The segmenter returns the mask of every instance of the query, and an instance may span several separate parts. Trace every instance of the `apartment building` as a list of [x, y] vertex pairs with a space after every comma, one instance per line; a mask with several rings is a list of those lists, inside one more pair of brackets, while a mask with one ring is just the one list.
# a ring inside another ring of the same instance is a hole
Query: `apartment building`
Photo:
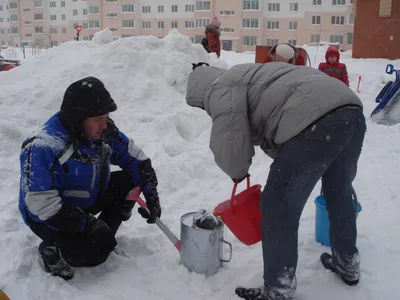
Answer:
[[214, 0], [206, 1], [184, 0], [25, 0], [0, 0], [0, 44], [13, 45], [22, 43], [46, 45], [58, 45], [63, 42], [74, 39], [76, 35], [75, 26], [79, 25], [83, 27], [79, 37], [84, 40], [90, 40], [96, 31], [109, 27], [115, 38], [142, 35], [164, 36], [173, 28], [188, 36], [195, 43], [199, 43], [204, 36], [204, 28], [213, 16], [218, 16], [222, 22], [221, 35], [222, 45], [225, 50], [242, 51], [253, 51], [256, 45], [274, 45], [281, 42], [286, 42], [299, 45], [323, 42], [336, 42], [346, 49], [352, 48], [354, 18], [352, 12], [352, 0]]

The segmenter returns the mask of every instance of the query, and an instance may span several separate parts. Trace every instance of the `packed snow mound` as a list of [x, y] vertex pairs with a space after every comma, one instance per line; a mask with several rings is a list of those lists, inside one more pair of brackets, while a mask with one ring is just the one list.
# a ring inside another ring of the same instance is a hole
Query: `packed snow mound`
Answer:
[[104, 30], [99, 31], [95, 33], [92, 39], [92, 43], [100, 45], [103, 44], [107, 44], [112, 42], [113, 41], [113, 37], [112, 32], [109, 28], [105, 28]]

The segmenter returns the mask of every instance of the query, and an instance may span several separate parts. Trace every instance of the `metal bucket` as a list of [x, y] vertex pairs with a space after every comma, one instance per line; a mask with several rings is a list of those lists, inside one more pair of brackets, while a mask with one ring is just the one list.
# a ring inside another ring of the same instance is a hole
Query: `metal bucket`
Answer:
[[[192, 212], [183, 215], [181, 218], [181, 248], [180, 252], [182, 264], [191, 271], [209, 276], [214, 275], [222, 265], [223, 262], [230, 262], [232, 255], [232, 245], [223, 239], [224, 222], [218, 217], [218, 225], [213, 229], [204, 229], [200, 228], [195, 225], [196, 220], [195, 219], [196, 212]], [[228, 245], [230, 250], [230, 256], [228, 260], [223, 259], [223, 245], [224, 243]]]

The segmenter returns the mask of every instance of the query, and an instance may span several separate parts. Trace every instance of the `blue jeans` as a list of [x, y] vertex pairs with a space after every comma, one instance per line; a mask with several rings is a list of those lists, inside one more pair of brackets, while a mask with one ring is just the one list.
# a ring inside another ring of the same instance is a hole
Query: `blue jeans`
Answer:
[[281, 145], [274, 161], [271, 165], [267, 183], [261, 197], [262, 227], [262, 241], [264, 265], [264, 279], [265, 285], [272, 293], [276, 299], [291, 299], [294, 295], [296, 288], [296, 272], [298, 257], [298, 234], [299, 220], [306, 202], [318, 181], [322, 178], [322, 188], [326, 198], [331, 226], [330, 230], [332, 249], [339, 255], [353, 255], [357, 253], [356, 242], [357, 233], [356, 224], [356, 216], [352, 198], [352, 183], [356, 176], [358, 159], [360, 155], [366, 129], [365, 118], [361, 108], [355, 107], [343, 107], [328, 114], [285, 143]]

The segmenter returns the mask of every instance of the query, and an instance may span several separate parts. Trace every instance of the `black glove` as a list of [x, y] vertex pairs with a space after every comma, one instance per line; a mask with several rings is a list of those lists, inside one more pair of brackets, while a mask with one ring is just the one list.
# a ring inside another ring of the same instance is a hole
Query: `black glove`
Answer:
[[113, 251], [117, 243], [113, 234], [108, 226], [104, 221], [97, 218], [93, 214], [88, 214], [88, 221], [83, 232], [87, 235], [88, 239], [96, 246], [100, 247], [109, 251]]
[[147, 219], [147, 224], [151, 224], [155, 223], [156, 217], [160, 218], [161, 216], [161, 209], [158, 196], [145, 196], [148, 210], [150, 211], [150, 216], [148, 213], [146, 209], [141, 207], [137, 209], [139, 213], [144, 219]]
[[238, 183], [237, 184], [241, 183], [241, 182], [251, 176], [249, 175], [251, 174], [246, 174], [245, 176], [239, 179], [232, 179], [234, 183]]
[[141, 182], [141, 188], [144, 196], [146, 200], [147, 205], [150, 212], [150, 216], [145, 208], [138, 208], [138, 212], [143, 218], [147, 219], [147, 223], [151, 224], [155, 222], [156, 217], [161, 218], [161, 209], [157, 189], [158, 182], [155, 171], [152, 166], [150, 159], [146, 159], [140, 163], [139, 170]]

